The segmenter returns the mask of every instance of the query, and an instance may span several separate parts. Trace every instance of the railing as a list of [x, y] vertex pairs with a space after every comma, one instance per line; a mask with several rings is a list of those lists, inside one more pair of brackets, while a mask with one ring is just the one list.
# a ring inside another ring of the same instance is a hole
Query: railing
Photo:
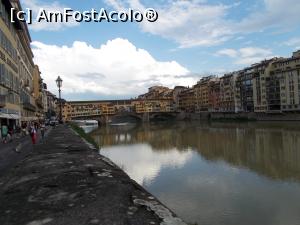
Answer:
[[6, 95], [0, 95], [0, 108], [1, 108], [5, 107], [6, 103]]
[[36, 99], [36, 104], [39, 108], [43, 108], [43, 103], [41, 95], [40, 97]]
[[36, 112], [36, 107], [35, 106], [28, 102], [24, 102], [23, 104], [23, 108], [34, 112], [35, 110]]

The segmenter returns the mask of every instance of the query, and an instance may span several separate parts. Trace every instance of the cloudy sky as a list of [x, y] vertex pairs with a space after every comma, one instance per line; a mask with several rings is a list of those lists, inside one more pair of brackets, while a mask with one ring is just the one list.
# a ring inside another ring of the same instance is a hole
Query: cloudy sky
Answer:
[[58, 11], [67, 8], [80, 11], [95, 9], [120, 10], [131, 8], [141, 10], [148, 8], [154, 8], [158, 13], [159, 17], [157, 21], [153, 23], [146, 22], [140, 23], [110, 23], [106, 22], [98, 23], [78, 23], [74, 22], [64, 23], [34, 23], [29, 26], [32, 39], [32, 46], [35, 57], [34, 61], [39, 65], [42, 75], [50, 90], [56, 94], [55, 79], [59, 74], [63, 79], [63, 97], [69, 100], [110, 99], [122, 99], [136, 96], [147, 91], [148, 87], [154, 85], [165, 85], [171, 88], [177, 85], [192, 86], [201, 76], [213, 74], [219, 75], [242, 68], [260, 60], [276, 56], [289, 57], [293, 51], [300, 48], [300, 0], [294, 0], [185, 0], [72, 0], [21, 0], [23, 8], [29, 8], [36, 12], [41, 8]]

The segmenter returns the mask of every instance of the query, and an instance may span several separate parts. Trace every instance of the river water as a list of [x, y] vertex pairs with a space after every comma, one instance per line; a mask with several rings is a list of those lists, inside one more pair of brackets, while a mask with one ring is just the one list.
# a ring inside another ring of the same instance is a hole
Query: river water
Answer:
[[290, 122], [215, 123], [214, 123], [167, 123], [138, 125], [130, 124], [119, 126], [109, 126], [100, 128], [90, 133], [101, 147], [101, 153], [109, 158], [127, 172], [129, 176], [140, 184], [187, 222], [202, 225], [300, 225], [300, 123]]

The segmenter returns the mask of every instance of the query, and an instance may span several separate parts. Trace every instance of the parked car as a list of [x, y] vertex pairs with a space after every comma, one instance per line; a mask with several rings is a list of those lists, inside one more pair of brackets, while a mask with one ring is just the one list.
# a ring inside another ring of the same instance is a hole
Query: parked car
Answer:
[[46, 119], [45, 121], [45, 125], [48, 126], [50, 125], [50, 119]]
[[49, 126], [55, 126], [59, 124], [60, 123], [56, 120], [51, 120], [49, 124], [51, 125]]

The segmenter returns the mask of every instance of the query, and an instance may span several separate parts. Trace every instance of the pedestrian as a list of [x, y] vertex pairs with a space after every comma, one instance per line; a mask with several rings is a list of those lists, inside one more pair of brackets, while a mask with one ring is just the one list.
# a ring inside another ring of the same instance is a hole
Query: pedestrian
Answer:
[[15, 132], [17, 136], [17, 138], [20, 138], [21, 136], [21, 127], [18, 125], [20, 124], [16, 125], [16, 131]]
[[36, 144], [36, 143], [37, 135], [36, 137], [37, 133], [36, 135], [36, 129], [34, 125], [35, 124], [31, 124], [30, 129], [30, 133], [32, 141], [32, 144]]
[[27, 135], [26, 132], [27, 125], [26, 122], [23, 122], [22, 125], [22, 135], [23, 137]]
[[2, 135], [2, 139], [3, 143], [7, 143], [8, 129], [7, 125], [2, 125], [1, 130]]
[[41, 135], [42, 139], [44, 139], [45, 131], [45, 125], [43, 122], [40, 127]]
[[11, 126], [9, 126], [8, 131], [8, 136], [7, 134], [10, 143], [11, 142], [13, 141], [13, 132], [14, 134], [13, 127]]

